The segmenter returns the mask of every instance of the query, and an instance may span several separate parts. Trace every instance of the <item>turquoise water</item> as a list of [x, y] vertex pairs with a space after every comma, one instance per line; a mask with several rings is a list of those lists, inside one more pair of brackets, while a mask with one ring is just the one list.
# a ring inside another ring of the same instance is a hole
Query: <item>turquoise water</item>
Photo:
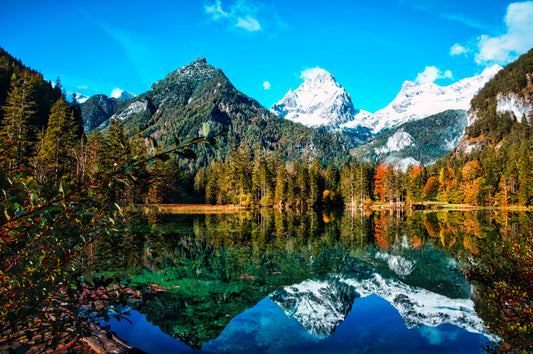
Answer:
[[121, 277], [123, 281], [136, 286], [158, 285], [167, 291], [146, 297], [132, 307], [130, 319], [133, 323], [110, 321], [111, 330], [128, 343], [149, 353], [479, 353], [496, 338], [486, 329], [471, 300], [472, 287], [462, 273], [461, 264], [471, 253], [465, 246], [475, 250], [475, 238], [466, 232], [452, 233], [475, 216], [441, 216], [417, 214], [405, 219], [382, 214], [366, 216], [301, 214], [249, 214], [223, 215], [161, 215], [135, 218], [136, 222], [118, 236], [105, 240], [94, 249], [99, 270]]

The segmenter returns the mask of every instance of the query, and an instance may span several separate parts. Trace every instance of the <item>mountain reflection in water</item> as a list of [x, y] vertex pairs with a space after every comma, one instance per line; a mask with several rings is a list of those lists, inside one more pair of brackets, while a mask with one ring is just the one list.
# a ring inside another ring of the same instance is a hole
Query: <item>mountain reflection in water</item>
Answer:
[[[482, 346], [498, 337], [490, 334], [476, 313], [471, 297], [472, 289], [461, 270], [461, 264], [476, 251], [476, 233], [486, 232], [487, 225], [479, 224], [480, 213], [442, 213], [398, 215], [387, 212], [364, 215], [347, 212], [322, 216], [310, 212], [298, 215], [261, 211], [237, 214], [215, 215], [136, 215], [135, 221], [117, 235], [102, 240], [95, 248], [93, 263], [86, 265], [99, 274], [118, 276], [125, 282], [137, 286], [157, 285], [164, 293], [144, 297], [143, 301], [130, 304], [134, 310], [134, 324], [146, 320], [155, 327], [177, 340], [173, 352], [186, 352], [190, 349], [208, 352], [404, 352], [439, 350], [445, 352], [482, 352]], [[166, 352], [149, 340], [129, 335], [133, 327], [112, 322], [112, 330], [131, 344], [149, 352]]]

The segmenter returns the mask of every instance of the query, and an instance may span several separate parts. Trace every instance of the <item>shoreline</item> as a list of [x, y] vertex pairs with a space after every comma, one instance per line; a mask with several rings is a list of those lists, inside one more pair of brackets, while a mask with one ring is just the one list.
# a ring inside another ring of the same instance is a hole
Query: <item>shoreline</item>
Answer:
[[[442, 202], [434, 202], [432, 201], [419, 204], [405, 205], [405, 203], [398, 204], [382, 203], [378, 203], [368, 206], [363, 207], [346, 205], [345, 210], [369, 210], [376, 211], [391, 210], [414, 211], [469, 211], [488, 210], [505, 211], [522, 212], [533, 211], [533, 207], [513, 205], [505, 206], [480, 206], [464, 204], [453, 204]], [[134, 212], [151, 213], [153, 212], [175, 214], [228, 214], [252, 210], [266, 208], [264, 207], [248, 207], [236, 205], [221, 205], [199, 204], [144, 204], [128, 206], [128, 210]], [[275, 209], [275, 207], [266, 207]]]

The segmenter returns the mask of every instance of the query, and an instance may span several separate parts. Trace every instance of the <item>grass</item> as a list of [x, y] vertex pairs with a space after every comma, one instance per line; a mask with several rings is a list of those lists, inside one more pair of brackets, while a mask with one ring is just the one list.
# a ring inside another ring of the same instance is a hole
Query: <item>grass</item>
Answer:
[[234, 205], [219, 205], [197, 204], [152, 204], [148, 205], [140, 205], [132, 206], [131, 210], [135, 212], [154, 213], [152, 212], [175, 214], [229, 214], [245, 210], [248, 208]]

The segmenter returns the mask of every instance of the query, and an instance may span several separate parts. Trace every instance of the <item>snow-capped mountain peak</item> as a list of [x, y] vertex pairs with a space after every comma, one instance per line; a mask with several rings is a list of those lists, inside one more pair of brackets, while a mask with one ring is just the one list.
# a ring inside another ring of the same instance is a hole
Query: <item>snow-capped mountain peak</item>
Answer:
[[[421, 288], [410, 286], [400, 281], [385, 277], [375, 272], [371, 272], [359, 278], [333, 276], [324, 281], [309, 280], [280, 289], [269, 295], [270, 299], [281, 307], [289, 317], [295, 317], [311, 335], [321, 338], [325, 338], [332, 334], [336, 328], [347, 316], [351, 312], [353, 302], [356, 298], [368, 296], [374, 294], [384, 299], [394, 307], [402, 317], [407, 328], [415, 328], [423, 325], [434, 327], [447, 323], [464, 329], [469, 332], [482, 334], [492, 340], [499, 340], [488, 331], [475, 311], [474, 302], [470, 299], [454, 299]], [[403, 271], [407, 273], [411, 270], [412, 264], [404, 264]], [[397, 258], [388, 258], [393, 260]]]
[[125, 100], [130, 99], [136, 97], [136, 95], [134, 94], [121, 89], [114, 89], [111, 94], [111, 98], [114, 98], [118, 100]]
[[281, 117], [312, 127], [326, 126], [331, 129], [336, 129], [341, 124], [353, 120], [354, 116], [357, 112], [354, 107], [349, 94], [344, 89], [335, 79], [333, 75], [325, 70], [319, 68], [315, 68], [306, 71], [303, 76], [306, 80], [295, 90], [290, 89], [288, 93], [276, 104], [271, 107], [271, 112]]
[[356, 115], [354, 120], [341, 126], [343, 128], [353, 128], [359, 126], [368, 127], [376, 134], [383, 130], [395, 127], [407, 122], [424, 118], [448, 110], [468, 110], [470, 106], [470, 102], [474, 96], [502, 67], [495, 64], [494, 66], [487, 68], [479, 75], [461, 80], [448, 86], [442, 86], [432, 83], [419, 83], [411, 81], [406, 81], [403, 83], [400, 91], [395, 98], [389, 105], [373, 114]]

